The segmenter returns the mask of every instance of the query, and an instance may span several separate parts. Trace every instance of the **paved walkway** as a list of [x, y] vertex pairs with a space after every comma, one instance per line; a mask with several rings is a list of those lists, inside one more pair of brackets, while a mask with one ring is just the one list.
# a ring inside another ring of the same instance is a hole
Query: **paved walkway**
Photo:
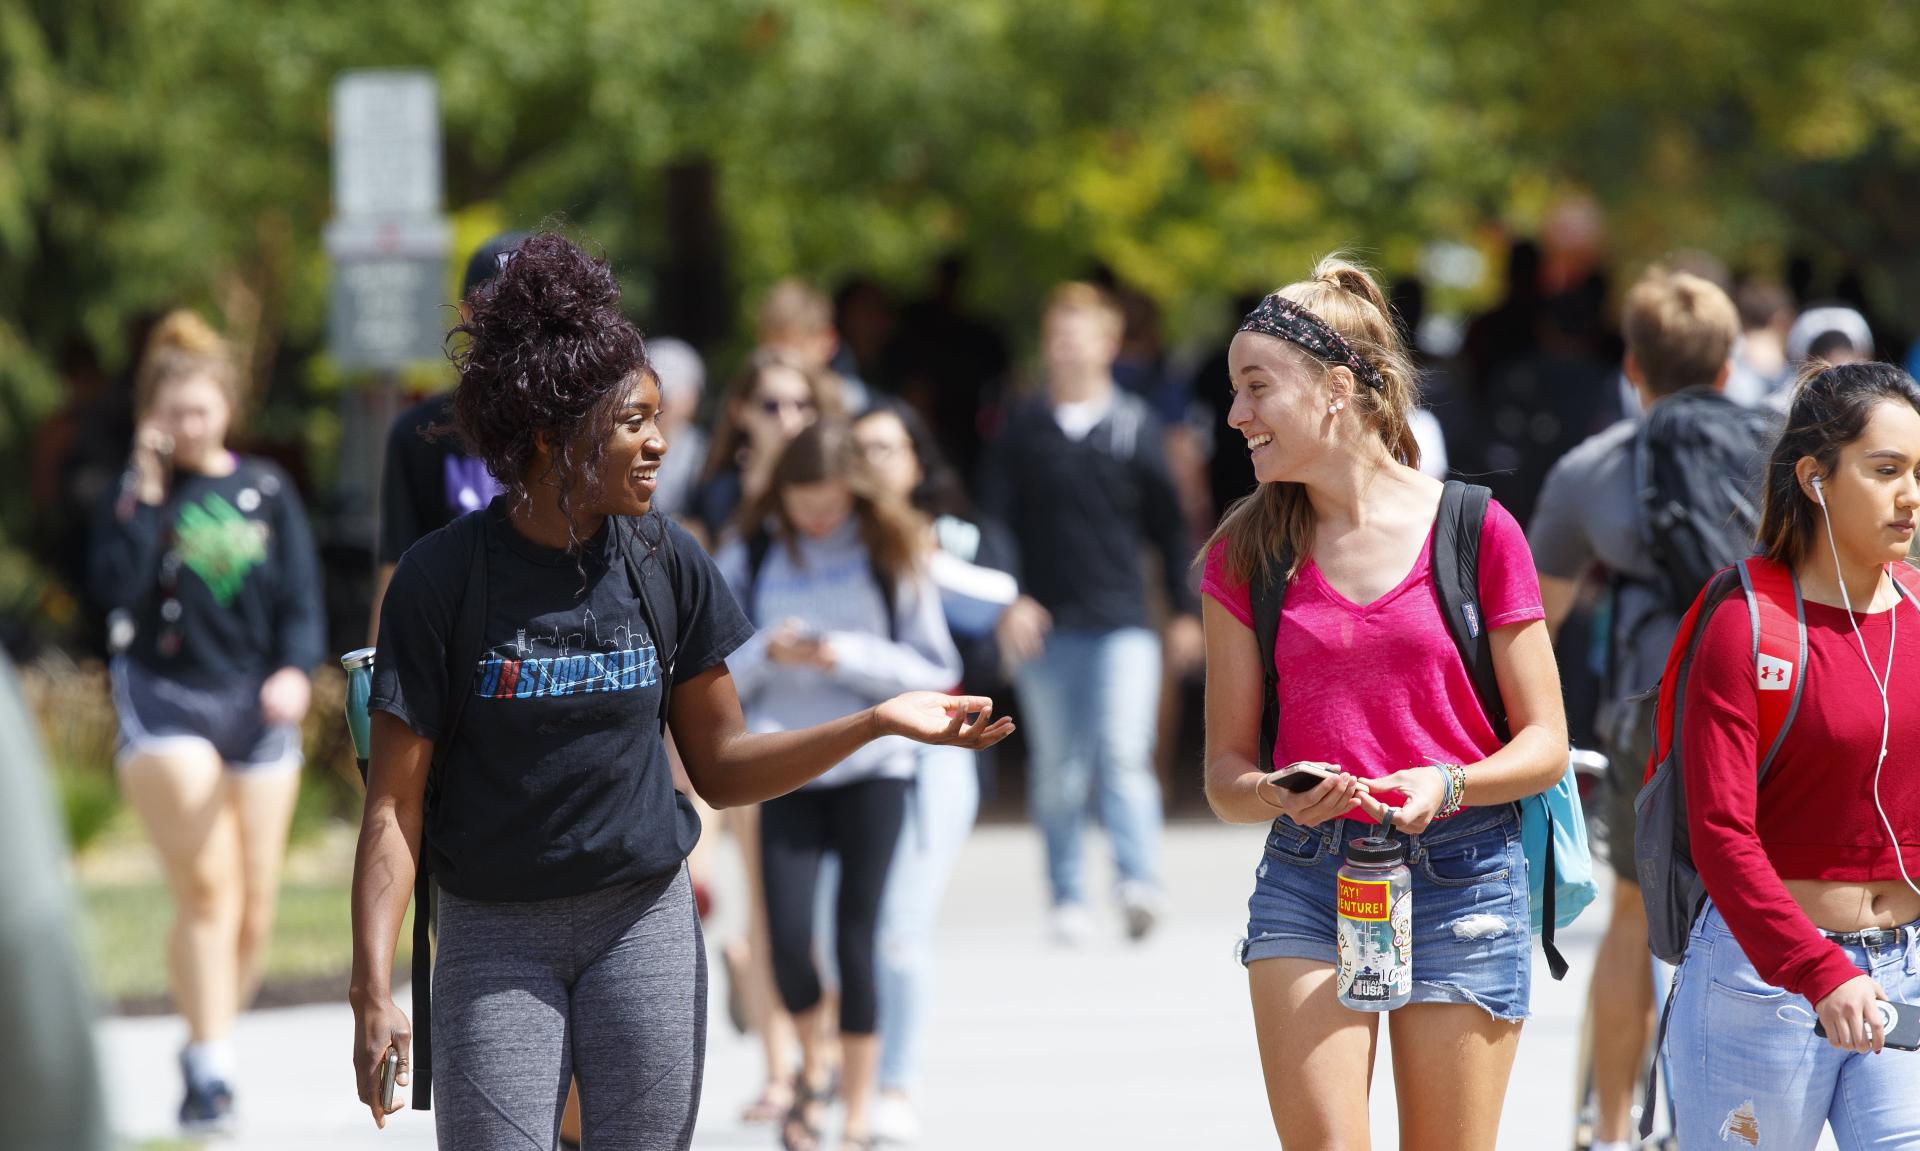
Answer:
[[[1192, 822], [1168, 830], [1166, 871], [1175, 902], [1161, 930], [1142, 947], [1123, 944], [1117, 919], [1106, 925], [1112, 942], [1074, 953], [1053, 949], [1043, 940], [1038, 837], [1022, 826], [998, 826], [979, 830], [966, 849], [940, 931], [941, 987], [933, 1013], [924, 1119], [927, 1151], [970, 1148], [1261, 1148], [1273, 1146], [1246, 998], [1245, 978], [1232, 958], [1261, 841], [1261, 830]], [[251, 1013], [240, 1025], [238, 1083], [245, 1127], [226, 1147], [280, 1151], [433, 1147], [429, 1115], [405, 1111], [381, 1134], [351, 1094], [348, 1054], [351, 1015], [342, 1004]], [[1564, 985], [1551, 982], [1536, 952], [1535, 1019], [1527, 1026], [1503, 1121], [1502, 1149], [1548, 1151], [1569, 1146], [1579, 1012], [1602, 915], [1597, 910], [1561, 938], [1575, 971]], [[108, 1020], [100, 1028], [118, 1129], [137, 1140], [167, 1136], [177, 1091], [173, 1059], [184, 1032], [176, 1019]], [[716, 995], [704, 1102], [696, 1148], [768, 1148], [777, 1146], [771, 1128], [742, 1128], [733, 1117], [758, 1086], [758, 1048], [727, 1026]], [[1390, 1061], [1382, 1051], [1373, 1102], [1376, 1149], [1394, 1149]], [[723, 906], [713, 935], [724, 938], [739, 909]]]

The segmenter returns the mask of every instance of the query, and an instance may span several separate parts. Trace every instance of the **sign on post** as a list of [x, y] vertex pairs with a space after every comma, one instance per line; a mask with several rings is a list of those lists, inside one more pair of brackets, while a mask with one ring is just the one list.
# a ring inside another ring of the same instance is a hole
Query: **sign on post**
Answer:
[[332, 138], [334, 218], [325, 229], [324, 246], [335, 267], [329, 302], [328, 347], [334, 358], [346, 367], [392, 370], [413, 362], [440, 357], [445, 332], [453, 322], [447, 306], [445, 262], [452, 232], [442, 213], [442, 166], [436, 83], [425, 70], [368, 70], [344, 73], [336, 79], [332, 94]]

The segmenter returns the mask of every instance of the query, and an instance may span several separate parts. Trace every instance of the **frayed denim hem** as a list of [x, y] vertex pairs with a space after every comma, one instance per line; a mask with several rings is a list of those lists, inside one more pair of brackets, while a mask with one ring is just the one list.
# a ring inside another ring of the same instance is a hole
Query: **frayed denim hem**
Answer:
[[1498, 1022], [1518, 1024], [1530, 1018], [1530, 1011], [1524, 1007], [1516, 1012], [1503, 1012], [1469, 990], [1456, 984], [1432, 981], [1415, 980], [1410, 1006], [1425, 1003], [1475, 1006], [1481, 1009]]

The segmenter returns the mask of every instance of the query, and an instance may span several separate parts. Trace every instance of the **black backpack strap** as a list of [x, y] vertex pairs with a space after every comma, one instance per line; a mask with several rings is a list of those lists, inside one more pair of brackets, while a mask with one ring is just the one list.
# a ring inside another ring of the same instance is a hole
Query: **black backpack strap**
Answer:
[[[670, 700], [677, 662], [679, 629], [677, 588], [673, 575], [675, 548], [672, 531], [664, 516], [657, 512], [649, 514], [660, 518], [658, 543], [649, 539], [642, 518], [623, 528], [624, 520], [617, 520], [618, 540], [630, 585], [638, 598], [653, 643], [662, 684], [659, 717], [660, 732], [665, 735], [669, 718]], [[654, 570], [665, 594], [657, 598], [648, 593], [647, 568]]]
[[[1659, 1092], [1658, 1083], [1666, 1064], [1663, 1054], [1665, 1041], [1678, 987], [1678, 977], [1670, 981], [1669, 988], [1659, 1015], [1653, 1047], [1651, 1065], [1648, 1069], [1642, 1101], [1642, 1113], [1638, 1127], [1640, 1139], [1643, 1143], [1651, 1138]], [[1672, 1092], [1669, 1084], [1669, 1097]]]
[[1449, 631], [1463, 659], [1478, 698], [1493, 729], [1503, 743], [1512, 738], [1492, 659], [1490, 638], [1478, 598], [1478, 563], [1481, 534], [1491, 496], [1489, 488], [1455, 481], [1446, 482], [1435, 523], [1432, 568], [1438, 601]]
[[1252, 574], [1249, 587], [1255, 635], [1262, 658], [1264, 690], [1260, 736], [1260, 757], [1256, 766], [1263, 772], [1274, 771], [1279, 709], [1276, 657], [1278, 624], [1284, 604], [1288, 581], [1287, 569], [1291, 567], [1291, 557], [1285, 557], [1257, 569]]
[[869, 568], [871, 577], [880, 594], [884, 609], [889, 640], [897, 643], [899, 639], [898, 612], [896, 601], [897, 590], [894, 583], [882, 569], [877, 560], [869, 556]]
[[[1478, 564], [1481, 535], [1491, 496], [1489, 488], [1449, 480], [1444, 487], [1435, 523], [1432, 568], [1440, 609], [1474, 687], [1475, 693], [1492, 728], [1503, 744], [1511, 739], [1510, 728], [1493, 661], [1490, 636], [1478, 597]], [[1570, 967], [1555, 943], [1557, 874], [1553, 836], [1549, 828], [1543, 872], [1542, 945], [1551, 976], [1557, 981], [1564, 978]]]
[[433, 927], [437, 914], [436, 886], [432, 880], [427, 846], [439, 787], [455, 735], [474, 690], [478, 666], [484, 654], [488, 587], [487, 583], [486, 520], [491, 513], [483, 508], [455, 522], [469, 537], [467, 578], [447, 647], [448, 688], [447, 710], [430, 763], [414, 894], [413, 946], [411, 963], [413, 996], [412, 1107], [423, 1111], [431, 1108], [432, 1059], [431, 1054], [431, 998]]
[[755, 528], [745, 541], [747, 562], [745, 575], [746, 579], [742, 605], [752, 623], [759, 626], [757, 593], [760, 574], [774, 542], [771, 533], [762, 525]]

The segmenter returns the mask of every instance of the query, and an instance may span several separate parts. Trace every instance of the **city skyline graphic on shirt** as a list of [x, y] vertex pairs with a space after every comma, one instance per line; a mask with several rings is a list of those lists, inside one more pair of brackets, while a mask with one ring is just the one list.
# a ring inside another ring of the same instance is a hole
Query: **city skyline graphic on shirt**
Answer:
[[477, 697], [501, 700], [551, 698], [591, 694], [619, 694], [653, 686], [660, 681], [660, 668], [655, 646], [623, 622], [604, 634], [592, 610], [587, 608], [577, 630], [564, 631], [559, 627], [530, 635], [526, 627], [518, 628], [512, 641], [495, 645], [477, 666], [474, 691]]

